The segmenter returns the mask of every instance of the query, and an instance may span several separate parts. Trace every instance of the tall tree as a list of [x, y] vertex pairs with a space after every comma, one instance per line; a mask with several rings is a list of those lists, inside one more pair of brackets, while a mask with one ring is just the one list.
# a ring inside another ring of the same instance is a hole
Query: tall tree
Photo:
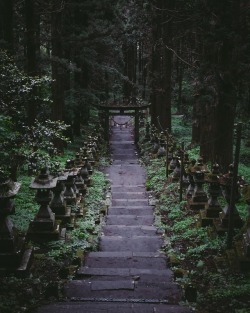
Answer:
[[173, 7], [173, 0], [166, 2], [162, 0], [156, 0], [154, 3], [154, 9], [152, 23], [152, 36], [153, 40], [152, 45], [152, 55], [151, 70], [152, 82], [151, 101], [152, 107], [151, 112], [152, 122], [158, 129], [167, 129], [171, 130], [171, 96], [172, 62], [172, 52], [171, 48], [172, 44], [172, 18], [168, 13]]
[[[201, 122], [201, 152], [208, 160], [217, 161], [226, 170], [228, 166], [232, 161], [233, 143], [233, 133], [236, 114], [238, 86], [240, 77], [239, 75], [241, 68], [239, 65], [240, 59], [243, 61], [246, 47], [245, 43], [241, 41], [241, 21], [240, 19], [243, 1], [234, 0], [232, 1], [224, 0], [219, 2], [215, 1], [205, 1], [201, 9], [206, 17], [203, 21], [202, 33], [203, 39], [203, 53], [201, 61], [201, 79], [206, 90], [205, 95], [208, 103], [203, 102], [203, 114], [200, 116], [206, 119]], [[211, 89], [213, 89], [214, 97], [211, 98]]]
[[58, 2], [60, 3], [54, 2], [56, 3], [52, 6], [51, 17], [51, 45], [52, 51], [51, 59], [52, 79], [53, 79], [52, 86], [52, 99], [53, 103], [52, 108], [52, 120], [63, 120], [64, 100], [64, 72], [61, 64], [61, 60], [63, 56], [62, 39], [62, 18], [64, 7], [62, 2]]
[[[25, 0], [25, 13], [26, 35], [26, 52], [27, 66], [26, 70], [28, 75], [31, 76], [36, 76], [38, 73], [37, 63], [36, 48], [37, 48], [36, 41], [36, 26], [35, 9], [35, 5], [34, 0]], [[28, 121], [30, 125], [33, 124], [37, 115], [37, 105], [36, 100], [31, 101], [33, 102], [28, 103], [28, 111], [27, 113], [28, 117]], [[39, 91], [36, 89], [33, 90], [34, 96], [35, 99], [36, 93]]]
[[2, 40], [2, 44], [1, 46], [8, 50], [11, 53], [13, 53], [13, 36], [14, 38], [13, 29], [13, 0], [1, 0], [0, 5], [0, 40]]

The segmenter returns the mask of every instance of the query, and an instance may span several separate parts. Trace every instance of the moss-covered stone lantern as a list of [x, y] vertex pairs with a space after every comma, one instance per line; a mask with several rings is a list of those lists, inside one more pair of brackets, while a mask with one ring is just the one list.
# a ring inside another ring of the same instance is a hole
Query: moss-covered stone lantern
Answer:
[[[225, 199], [227, 204], [226, 205], [220, 213], [218, 219], [214, 219], [213, 223], [218, 234], [223, 234], [227, 232], [228, 230], [229, 217], [230, 207], [231, 198], [232, 186], [233, 176], [234, 166], [232, 163], [229, 167], [228, 172], [220, 177], [220, 183], [222, 191], [222, 193]], [[234, 213], [233, 220], [234, 228], [240, 228], [243, 226], [243, 222], [235, 205], [234, 208]], [[235, 202], [236, 202], [240, 199], [239, 186], [237, 186], [237, 191], [236, 189], [234, 195], [235, 197]]]
[[212, 167], [212, 172], [208, 173], [205, 180], [209, 184], [208, 191], [209, 196], [208, 201], [205, 207], [205, 209], [200, 212], [201, 221], [201, 225], [204, 226], [208, 226], [213, 224], [213, 219], [219, 217], [219, 214], [222, 210], [222, 208], [218, 201], [218, 197], [221, 195], [220, 180], [221, 174], [219, 168], [219, 166], [216, 162]]
[[51, 190], [55, 188], [57, 184], [58, 178], [53, 176], [49, 174], [48, 169], [45, 167], [41, 169], [40, 173], [37, 177], [33, 178], [29, 188], [37, 190], [35, 198], [40, 205], [40, 207], [33, 221], [31, 221], [27, 234], [29, 239], [33, 240], [31, 241], [42, 242], [52, 240], [58, 240], [60, 237], [60, 231], [59, 224], [56, 223], [55, 219], [55, 215], [50, 208], [49, 204], [52, 198], [52, 192]]
[[201, 156], [197, 161], [195, 165], [191, 168], [191, 173], [193, 176], [194, 182], [195, 184], [193, 193], [192, 197], [189, 201], [189, 207], [192, 209], [199, 210], [204, 209], [208, 199], [206, 192], [203, 190], [203, 186], [205, 182], [205, 174], [209, 172], [206, 165], [203, 163], [203, 159]]
[[0, 171], [0, 273], [9, 273], [21, 274], [26, 273], [31, 263], [32, 249], [25, 246], [25, 236], [21, 236], [18, 232], [10, 218], [9, 215], [13, 214], [15, 210], [14, 202], [13, 198], [15, 197], [18, 192], [20, 188], [21, 183], [14, 182], [7, 177], [4, 172]]
[[50, 204], [50, 207], [55, 214], [55, 219], [60, 220], [64, 223], [66, 223], [70, 222], [71, 212], [71, 208], [66, 205], [66, 202], [64, 198], [65, 184], [67, 180], [68, 176], [68, 172], [62, 172], [58, 173], [58, 178], [56, 186], [53, 190], [53, 197]]

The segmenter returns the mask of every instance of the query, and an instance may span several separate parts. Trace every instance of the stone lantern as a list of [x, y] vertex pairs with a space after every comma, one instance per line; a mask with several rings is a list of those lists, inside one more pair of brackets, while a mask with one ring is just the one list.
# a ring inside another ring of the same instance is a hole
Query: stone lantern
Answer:
[[186, 174], [187, 172], [189, 184], [187, 189], [186, 194], [187, 199], [190, 199], [193, 195], [195, 186], [195, 182], [194, 181], [192, 169], [194, 166], [196, 162], [195, 158], [194, 160], [193, 158], [189, 163], [189, 165], [187, 167]]
[[168, 177], [170, 170], [169, 168], [171, 160], [172, 160], [173, 156], [173, 147], [172, 140], [171, 136], [167, 134], [166, 152], [166, 177]]
[[148, 122], [147, 121], [146, 126], [145, 133], [144, 142], [149, 142], [150, 140], [150, 123]]
[[80, 170], [80, 174], [83, 179], [85, 183], [88, 187], [91, 185], [91, 181], [89, 177], [89, 173], [87, 163], [87, 159], [86, 157], [84, 165], [82, 166]]
[[153, 124], [151, 128], [150, 141], [153, 145], [157, 137], [156, 136], [156, 128]]
[[81, 176], [81, 168], [72, 168], [68, 173], [68, 177], [65, 183], [66, 188], [65, 189], [64, 194], [64, 198], [68, 207], [71, 207], [71, 212], [75, 212], [73, 213], [75, 214], [71, 213], [71, 217], [76, 215], [77, 216], [83, 216], [83, 208], [82, 206], [83, 194], [86, 194], [86, 186], [85, 186], [83, 181], [80, 176]]
[[159, 139], [156, 132], [156, 129], [153, 129], [151, 135], [151, 142], [153, 145], [152, 149], [152, 153], [155, 154], [158, 152], [159, 146]]
[[189, 185], [189, 179], [187, 170], [190, 163], [189, 156], [189, 154], [188, 153], [184, 153], [183, 164], [183, 170], [182, 181], [182, 185], [184, 189], [187, 189]]
[[80, 170], [79, 170], [76, 177], [75, 178], [75, 184], [79, 192], [79, 194], [80, 194], [84, 197], [86, 195], [87, 191], [87, 187], [85, 183], [83, 178], [82, 178]]
[[86, 156], [88, 160], [92, 167], [93, 166], [95, 165], [95, 160], [94, 156], [92, 152], [92, 150], [88, 150], [87, 152], [87, 156]]
[[9, 216], [15, 211], [13, 198], [15, 197], [18, 192], [20, 188], [20, 183], [14, 182], [6, 177], [3, 173], [0, 173], [0, 240], [0, 272], [7, 273], [9, 272], [18, 274], [25, 273], [28, 269], [30, 265], [33, 248], [25, 248], [25, 237], [18, 234]]
[[93, 144], [97, 152], [99, 152], [98, 142], [99, 140], [98, 136], [93, 136]]
[[178, 160], [177, 156], [176, 155], [172, 155], [172, 157], [169, 164], [169, 173], [172, 173], [176, 167]]
[[83, 163], [82, 158], [80, 153], [78, 153], [80, 152], [76, 153], [74, 163], [76, 167], [78, 167], [82, 166]]
[[52, 198], [52, 192], [51, 190], [55, 188], [57, 184], [58, 178], [55, 178], [51, 175], [49, 173], [47, 168], [42, 168], [40, 174], [32, 180], [30, 188], [37, 190], [35, 200], [41, 205], [33, 221], [31, 221], [27, 234], [28, 238], [34, 241], [41, 242], [53, 240], [58, 240], [60, 237], [60, 230], [58, 225], [55, 220], [55, 215], [50, 208], [49, 204]]
[[80, 148], [80, 154], [82, 159], [85, 159], [83, 158], [87, 157], [87, 152], [88, 150], [86, 144], [84, 143], [82, 148]]
[[[214, 225], [218, 234], [227, 232], [228, 230], [229, 217], [230, 205], [231, 195], [232, 189], [233, 173], [234, 167], [232, 163], [229, 167], [228, 173], [225, 174], [221, 176], [220, 180], [220, 184], [222, 189], [222, 193], [227, 203], [226, 205], [220, 213], [219, 218], [218, 220], [214, 220]], [[235, 205], [234, 210], [234, 218], [233, 216], [234, 224], [234, 228], [240, 228], [243, 226], [243, 222]], [[235, 198], [236, 202], [239, 200], [240, 196], [239, 190], [237, 185], [237, 189], [235, 192]]]
[[175, 160], [175, 167], [172, 173], [171, 178], [171, 182], [175, 182], [175, 183], [179, 182], [181, 175], [181, 164], [179, 159], [177, 157]]
[[165, 139], [162, 134], [161, 137], [159, 141], [159, 147], [157, 153], [157, 157], [159, 158], [166, 157], [166, 152], [165, 145], [166, 147]]
[[88, 145], [89, 150], [89, 154], [92, 154], [93, 156], [93, 161], [96, 161], [97, 159], [97, 153], [94, 143], [91, 141]]
[[249, 257], [248, 263], [250, 266], [250, 200], [247, 201], [248, 205], [248, 214], [247, 229], [243, 236], [243, 242], [244, 254], [248, 259]]
[[205, 210], [200, 211], [201, 221], [201, 226], [205, 226], [212, 225], [213, 223], [213, 219], [219, 217], [219, 214], [222, 210], [221, 206], [218, 201], [218, 198], [221, 194], [220, 182], [220, 178], [221, 174], [219, 170], [219, 165], [215, 163], [216, 164], [213, 164], [212, 170], [207, 176], [206, 181], [209, 185], [208, 189], [209, 197], [208, 201], [205, 207]]
[[250, 263], [250, 185], [246, 185], [246, 183], [243, 187], [242, 193], [246, 202], [248, 206], [248, 216], [246, 226], [246, 231], [243, 236], [243, 243], [244, 255], [249, 258], [248, 263], [249, 265]]
[[65, 184], [67, 180], [68, 176], [68, 172], [62, 172], [60, 173], [59, 173], [57, 178], [58, 178], [56, 186], [53, 190], [53, 197], [50, 204], [50, 207], [55, 214], [56, 219], [60, 220], [64, 223], [66, 223], [70, 222], [71, 212], [71, 208], [65, 204], [67, 203], [66, 202], [64, 198]]
[[77, 175], [78, 171], [78, 170], [71, 169], [66, 173], [68, 174], [67, 179], [65, 182], [65, 189], [63, 194], [67, 205], [75, 205], [77, 200], [77, 193], [78, 191], [75, 185], [75, 179]]
[[90, 176], [93, 174], [93, 170], [92, 166], [87, 157], [85, 157], [84, 160], [84, 165], [87, 169]]
[[195, 184], [193, 193], [192, 197], [189, 201], [189, 207], [192, 209], [199, 210], [204, 209], [208, 199], [207, 196], [206, 192], [203, 190], [203, 186], [205, 182], [205, 173], [208, 173], [208, 170], [205, 164], [203, 164], [203, 158], [200, 157], [197, 161], [197, 163], [191, 168], [191, 172], [193, 176], [193, 179]]

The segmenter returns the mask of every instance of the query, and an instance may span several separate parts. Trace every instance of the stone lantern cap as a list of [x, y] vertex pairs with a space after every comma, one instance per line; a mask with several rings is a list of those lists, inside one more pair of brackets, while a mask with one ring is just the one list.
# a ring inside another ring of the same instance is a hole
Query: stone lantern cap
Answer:
[[58, 178], [57, 176], [58, 180], [59, 181], [66, 181], [69, 175], [69, 172], [61, 171], [62, 172], [58, 173]]
[[76, 177], [81, 168], [80, 167], [78, 168], [73, 168], [68, 171], [67, 172], [68, 177]]
[[250, 184], [245, 184], [242, 188], [242, 193], [245, 200], [245, 201], [250, 202]]
[[46, 167], [41, 169], [40, 173], [37, 177], [33, 178], [31, 183], [30, 186], [31, 189], [51, 189], [56, 187], [57, 182], [58, 178], [53, 176], [49, 174], [48, 170]]
[[209, 171], [206, 165], [206, 164], [203, 163], [203, 159], [201, 156], [199, 159], [198, 157], [197, 163], [192, 167], [191, 168], [191, 172], [193, 173], [197, 172], [208, 173]]
[[219, 164], [215, 163], [216, 164], [213, 164], [212, 170], [209, 174], [208, 172], [206, 180], [208, 182], [214, 183], [212, 182], [218, 183], [221, 175], [219, 168]]
[[228, 172], [225, 174], [221, 176], [220, 180], [220, 184], [226, 186], [227, 186], [231, 185], [233, 177], [234, 166], [235, 165], [231, 164], [229, 166]]
[[3, 182], [1, 180], [0, 185], [0, 198], [10, 198], [15, 196], [18, 192], [21, 186], [21, 183], [15, 182], [14, 182], [10, 179], [8, 179]]

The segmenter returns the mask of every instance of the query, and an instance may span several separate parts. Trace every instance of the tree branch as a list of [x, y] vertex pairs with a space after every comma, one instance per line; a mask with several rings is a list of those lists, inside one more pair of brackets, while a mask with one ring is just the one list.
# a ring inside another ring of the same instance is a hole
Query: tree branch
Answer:
[[191, 67], [193, 67], [197, 69], [198, 67], [189, 63], [180, 57], [176, 52], [176, 51], [169, 47], [165, 44], [165, 47], [169, 50], [173, 52], [176, 57], [184, 63]]

